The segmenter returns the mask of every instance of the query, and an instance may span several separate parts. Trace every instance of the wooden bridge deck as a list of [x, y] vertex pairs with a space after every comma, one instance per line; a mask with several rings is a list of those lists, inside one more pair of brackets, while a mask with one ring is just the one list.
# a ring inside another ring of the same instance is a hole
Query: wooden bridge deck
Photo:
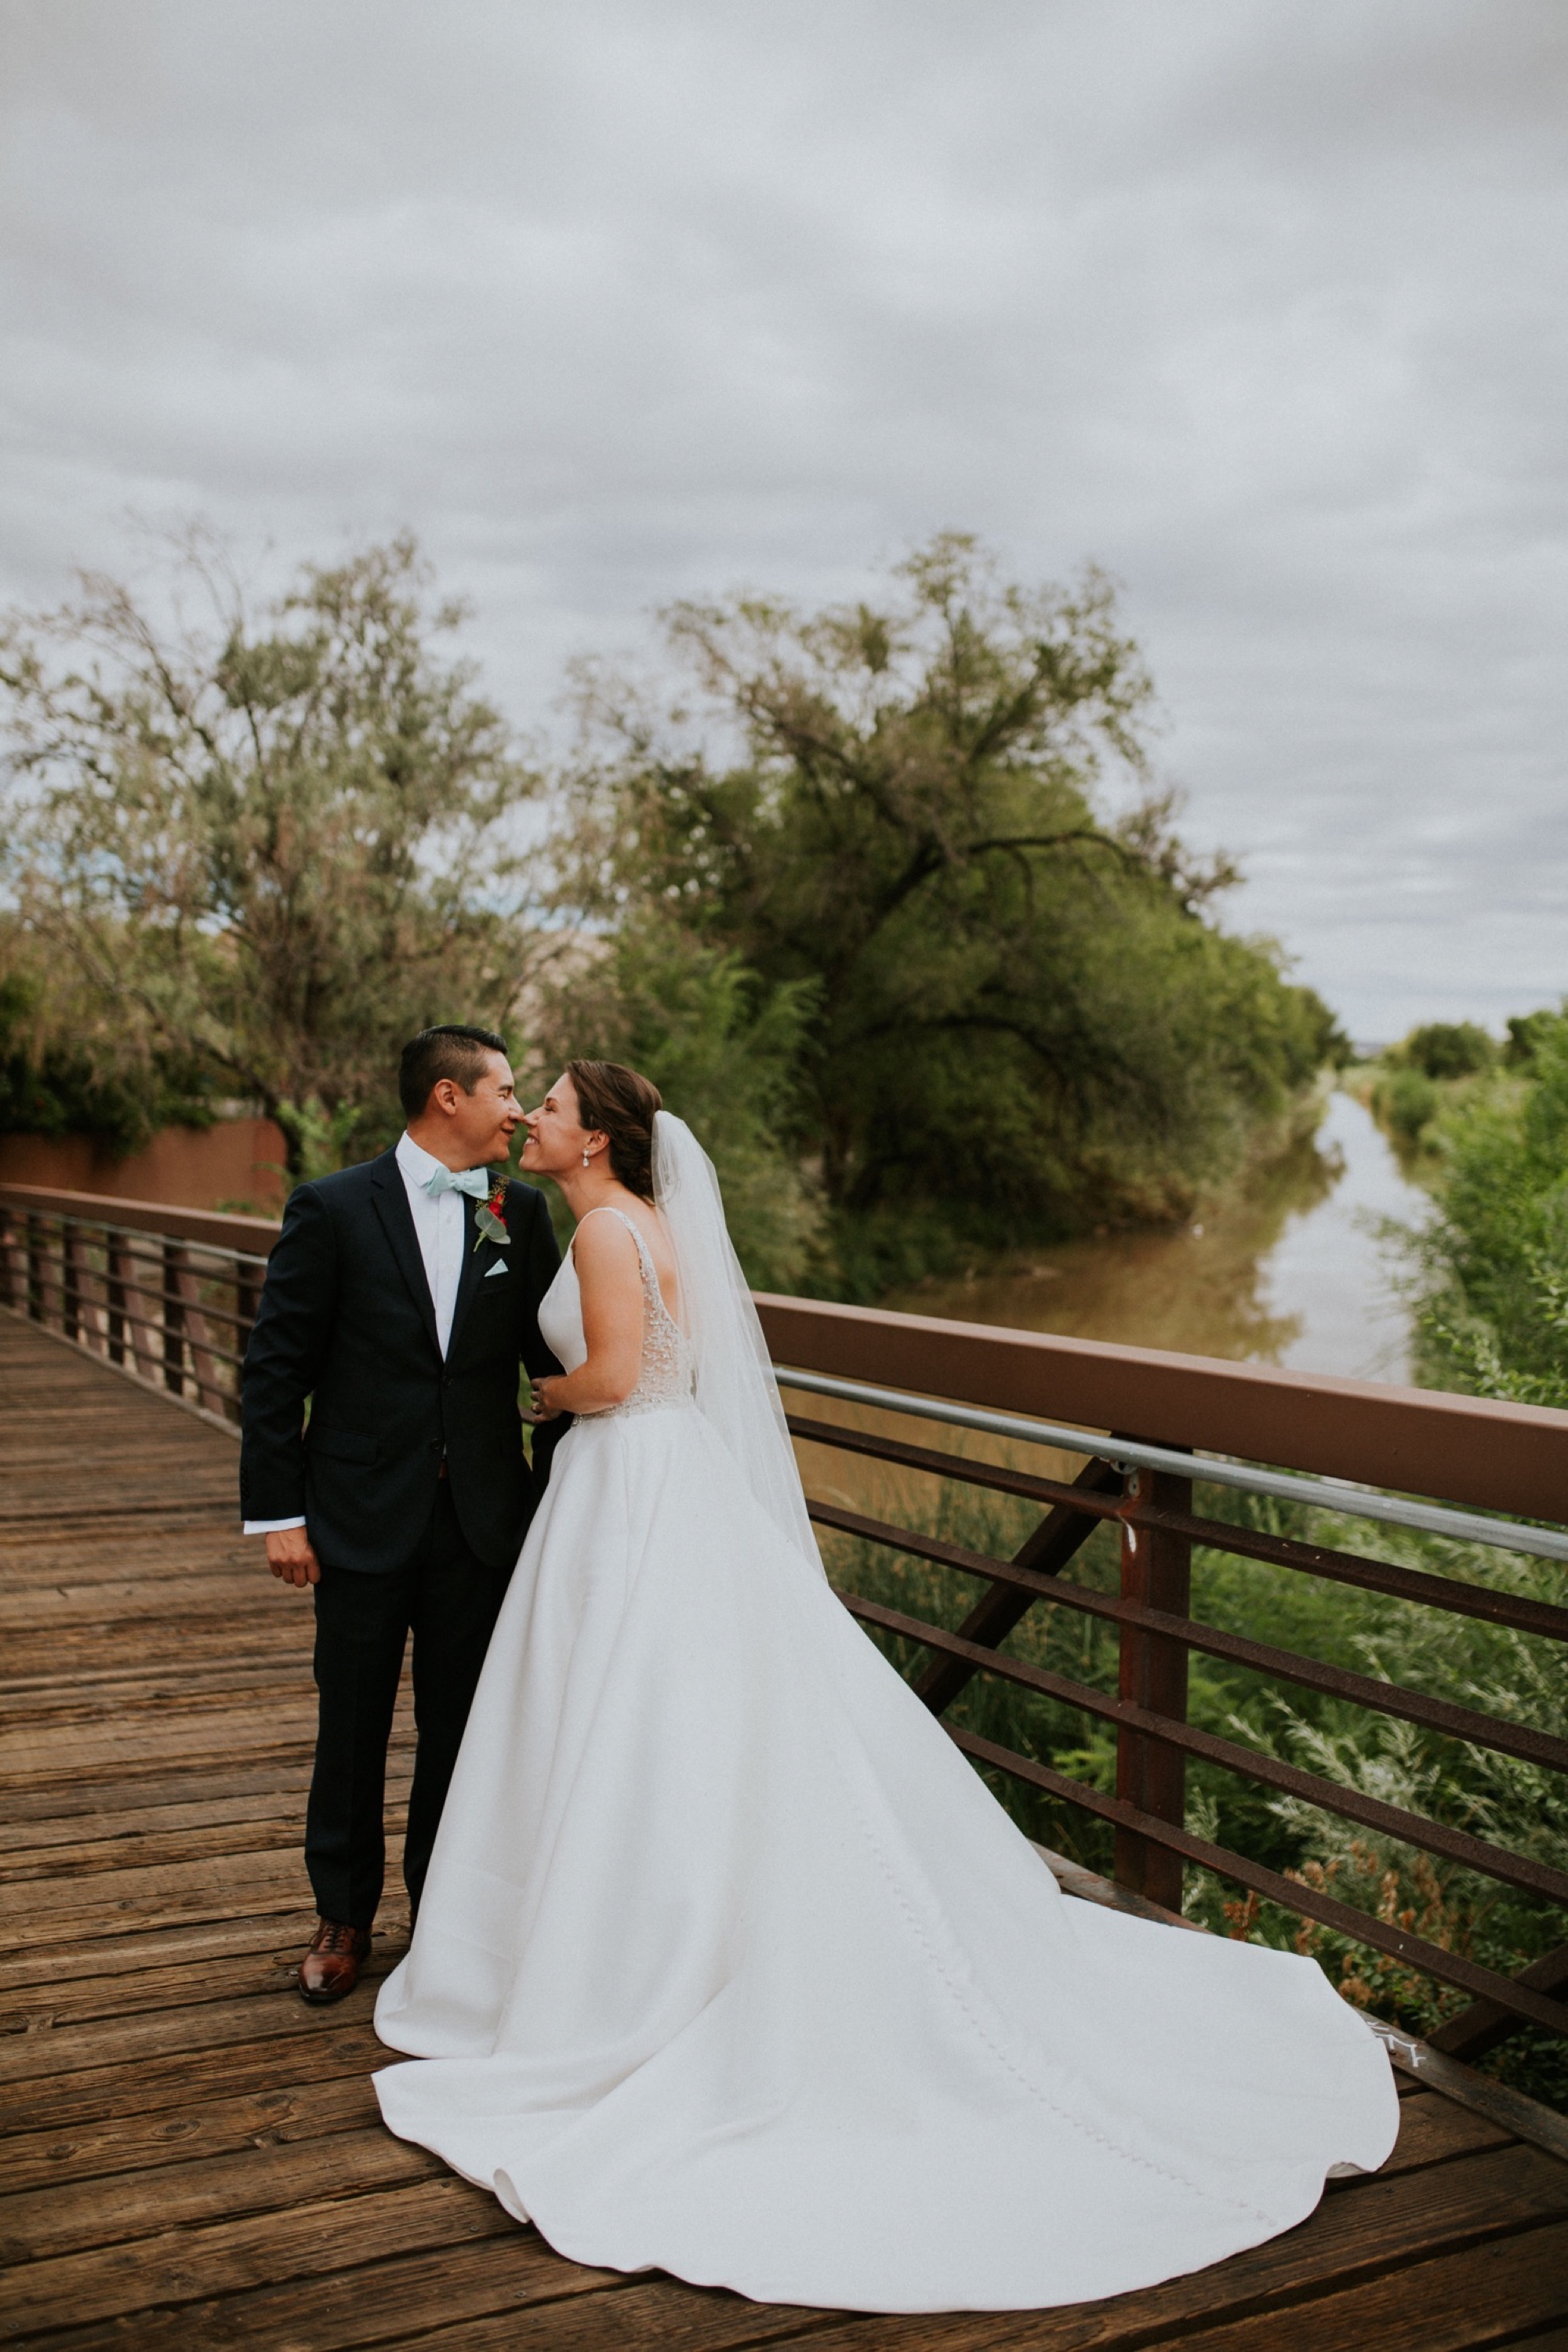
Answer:
[[[1521, 2342], [1568, 2348], [1568, 2166], [1431, 2092], [1410, 2091], [1398, 2152], [1382, 2177], [1333, 2189], [1309, 2223], [1254, 2252], [1147, 2294], [1046, 2314], [879, 2318], [764, 2307], [652, 2275], [630, 2279], [574, 2267], [434, 2160], [382, 2130], [368, 2078], [378, 2059], [367, 1986], [338, 2010], [309, 2011], [291, 1991], [292, 1967], [311, 1919], [299, 1849], [311, 1727], [308, 1604], [271, 1583], [235, 1529], [233, 1439], [0, 1311], [0, 1619], [5, 1681], [0, 1733], [0, 2335], [14, 2344], [179, 2352], [216, 2346], [321, 2352], [419, 2345], [426, 2352], [635, 2346], [641, 2352], [720, 2352], [799, 2341], [820, 2352], [935, 2352], [935, 2347], [1188, 2346], [1192, 2352], [1435, 2352]], [[397, 1955], [402, 1921], [385, 1915], [373, 1976]], [[407, 1724], [402, 1725], [393, 1785], [407, 1780]]]

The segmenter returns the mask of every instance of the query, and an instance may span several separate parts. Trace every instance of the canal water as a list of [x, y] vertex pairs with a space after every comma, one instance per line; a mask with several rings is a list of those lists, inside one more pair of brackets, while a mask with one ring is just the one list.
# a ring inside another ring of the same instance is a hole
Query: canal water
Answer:
[[905, 1311], [1378, 1381], [1403, 1381], [1411, 1377], [1408, 1318], [1394, 1287], [1397, 1260], [1377, 1231], [1384, 1220], [1417, 1225], [1428, 1211], [1428, 1197], [1405, 1179], [1388, 1142], [1361, 1102], [1335, 1090], [1316, 1129], [1184, 1229], [1089, 1237], [1039, 1252], [1027, 1263], [957, 1280], [929, 1281], [883, 1302]]

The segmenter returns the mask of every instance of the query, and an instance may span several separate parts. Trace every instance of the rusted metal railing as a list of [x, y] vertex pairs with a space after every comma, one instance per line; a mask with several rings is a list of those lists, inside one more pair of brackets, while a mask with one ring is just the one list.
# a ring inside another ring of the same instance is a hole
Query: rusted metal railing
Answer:
[[[1568, 1770], [1568, 1742], [1551, 1730], [1274, 1645], [1191, 1613], [1194, 1547], [1344, 1586], [1555, 1643], [1568, 1642], [1568, 1607], [1506, 1589], [1220, 1518], [1197, 1508], [1194, 1487], [1260, 1489], [1376, 1523], [1392, 1519], [1510, 1549], [1568, 1558], [1568, 1413], [779, 1297], [757, 1302], [786, 1394], [810, 1389], [861, 1409], [858, 1422], [791, 1414], [809, 1467], [829, 1453], [1014, 1499], [1039, 1513], [1023, 1546], [1005, 1559], [817, 1496], [810, 1506], [818, 1525], [895, 1555], [932, 1563], [979, 1589], [954, 1628], [845, 1591], [844, 1603], [868, 1626], [917, 1646], [914, 1688], [942, 1717], [977, 1675], [999, 1679], [1115, 1731], [1114, 1794], [950, 1722], [950, 1736], [975, 1760], [1101, 1822], [1113, 1832], [1115, 1877], [1141, 1898], [1179, 1910], [1186, 1869], [1197, 1867], [1464, 1993], [1468, 2003], [1430, 2038], [1455, 2057], [1477, 2056], [1525, 2023], [1568, 2034], [1568, 1946], [1510, 1978], [1188, 1827], [1187, 1762], [1195, 1759], [1276, 1796], [1294, 1798], [1556, 1909], [1568, 1906], [1568, 1871], [1188, 1722], [1187, 1666], [1193, 1654], [1554, 1771]], [[263, 1220], [0, 1185], [0, 1301], [147, 1384], [234, 1425], [238, 1372], [277, 1227]], [[1028, 1612], [1046, 1604], [1116, 1628], [1116, 1687], [1103, 1689], [1000, 1648]], [[932, 1419], [1051, 1444], [1082, 1462], [1065, 1478], [924, 1443]], [[1121, 1573], [1114, 1593], [1062, 1575], [1096, 1528], [1116, 1528]]]
[[[875, 1414], [880, 1428], [792, 1412], [789, 1426], [815, 1461], [819, 1447], [1038, 1506], [1038, 1524], [1009, 1559], [814, 1496], [810, 1510], [818, 1527], [954, 1572], [981, 1590], [955, 1629], [842, 1590], [843, 1601], [863, 1623], [919, 1648], [913, 1687], [942, 1716], [977, 1675], [990, 1676], [1115, 1728], [1115, 1795], [952, 1723], [949, 1734], [971, 1758], [1110, 1826], [1117, 1881], [1151, 1901], [1179, 1911], [1185, 1871], [1194, 1865], [1468, 1995], [1469, 2002], [1431, 2038], [1453, 2056], [1478, 2056], [1525, 2023], [1568, 2034], [1568, 1946], [1510, 1978], [1189, 1829], [1185, 1769], [1194, 1759], [1532, 1897], [1551, 1911], [1568, 1906], [1568, 1872], [1189, 1723], [1186, 1667], [1192, 1653], [1555, 1771], [1568, 1770], [1568, 1742], [1551, 1731], [1273, 1645], [1191, 1615], [1192, 1552], [1199, 1547], [1556, 1642], [1568, 1642], [1568, 1606], [1197, 1513], [1194, 1484], [1258, 1489], [1375, 1522], [1392, 1520], [1514, 1550], [1568, 1559], [1568, 1414], [1481, 1400], [777, 1297], [758, 1300], [784, 1389], [830, 1395]], [[1114, 1692], [1000, 1652], [1000, 1645], [1033, 1608], [1060, 1606], [1118, 1629]], [[1045, 1443], [1083, 1457], [1068, 1480], [918, 1443], [931, 1419]], [[1061, 1575], [1098, 1526], [1118, 1529], [1121, 1580], [1115, 1595]], [[1494, 1512], [1546, 1524], [1510, 1526]]]
[[233, 1424], [238, 1422], [238, 1374], [277, 1227], [268, 1221], [16, 1185], [0, 1186], [0, 1301], [142, 1381]]

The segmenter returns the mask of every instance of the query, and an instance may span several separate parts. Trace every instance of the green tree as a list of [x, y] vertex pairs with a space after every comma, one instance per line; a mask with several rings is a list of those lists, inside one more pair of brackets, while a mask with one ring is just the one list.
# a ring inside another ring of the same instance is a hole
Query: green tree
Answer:
[[687, 1118], [713, 1159], [721, 1179], [731, 1237], [750, 1281], [760, 1289], [795, 1290], [802, 1286], [820, 1245], [820, 1196], [786, 1142], [815, 993], [810, 982], [765, 988], [733, 953], [705, 945], [679, 924], [655, 915], [639, 919], [572, 959], [542, 992], [534, 1024], [539, 1038], [533, 1076], [542, 1086], [573, 1055], [604, 1056], [637, 1066], [658, 1084], [668, 1109]]
[[1508, 1034], [1503, 1052], [1504, 1062], [1510, 1067], [1526, 1067], [1532, 1062], [1537, 1043], [1551, 1038], [1559, 1017], [1549, 1010], [1542, 1009], [1522, 1015], [1510, 1016], [1506, 1024]]
[[88, 575], [76, 604], [47, 615], [13, 615], [0, 633], [0, 677], [9, 723], [5, 875], [26, 933], [58, 990], [61, 1027], [95, 1022], [106, 1057], [171, 1056], [274, 1116], [287, 1135], [292, 1173], [376, 1141], [395, 1121], [395, 1048], [413, 1030], [440, 1017], [499, 1021], [513, 1002], [527, 959], [524, 877], [509, 819], [535, 782], [513, 754], [505, 723], [474, 690], [472, 669], [437, 649], [460, 609], [432, 601], [430, 577], [408, 538], [331, 567], [311, 566], [253, 624], [238, 588], [199, 541], [187, 546], [176, 572], [174, 605], [194, 601], [204, 618], [161, 630], [121, 584]]
[[1482, 1073], [1495, 1066], [1499, 1051], [1491, 1036], [1477, 1024], [1468, 1023], [1433, 1023], [1413, 1029], [1389, 1058], [1396, 1064], [1416, 1071], [1433, 1081], [1451, 1079]]
[[[1075, 591], [1007, 586], [969, 539], [947, 535], [899, 567], [881, 604], [807, 615], [759, 600], [676, 606], [666, 620], [681, 687], [663, 702], [603, 669], [583, 677], [587, 748], [574, 778], [575, 902], [603, 921], [650, 908], [757, 974], [764, 988], [809, 985], [816, 1002], [793, 1128], [838, 1217], [970, 1219], [992, 1241], [1081, 1214], [1168, 1213], [1185, 1205], [1193, 1183], [1336, 1050], [1333, 1022], [1310, 992], [1286, 984], [1274, 949], [1226, 935], [1206, 909], [1236, 876], [1225, 860], [1194, 860], [1173, 831], [1171, 801], [1145, 789], [1149, 680], [1103, 580], [1091, 572]], [[1118, 820], [1103, 806], [1112, 773], [1141, 795]]]
[[214, 1116], [206, 1074], [195, 1067], [152, 1056], [141, 1066], [107, 1067], [94, 1051], [90, 1034], [71, 1039], [50, 1035], [41, 1016], [47, 992], [39, 982], [12, 961], [18, 942], [0, 931], [0, 1132], [57, 1137], [83, 1134], [115, 1153], [125, 1154], [149, 1140], [155, 1129], [167, 1124], [207, 1125]]

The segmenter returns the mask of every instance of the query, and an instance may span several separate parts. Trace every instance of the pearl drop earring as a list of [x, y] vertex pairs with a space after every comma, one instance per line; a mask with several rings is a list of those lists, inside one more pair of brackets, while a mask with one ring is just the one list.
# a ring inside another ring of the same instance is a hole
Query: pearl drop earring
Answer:
[[584, 1169], [589, 1166], [590, 1156], [588, 1150], [584, 1148], [582, 1157], [582, 1163]]

